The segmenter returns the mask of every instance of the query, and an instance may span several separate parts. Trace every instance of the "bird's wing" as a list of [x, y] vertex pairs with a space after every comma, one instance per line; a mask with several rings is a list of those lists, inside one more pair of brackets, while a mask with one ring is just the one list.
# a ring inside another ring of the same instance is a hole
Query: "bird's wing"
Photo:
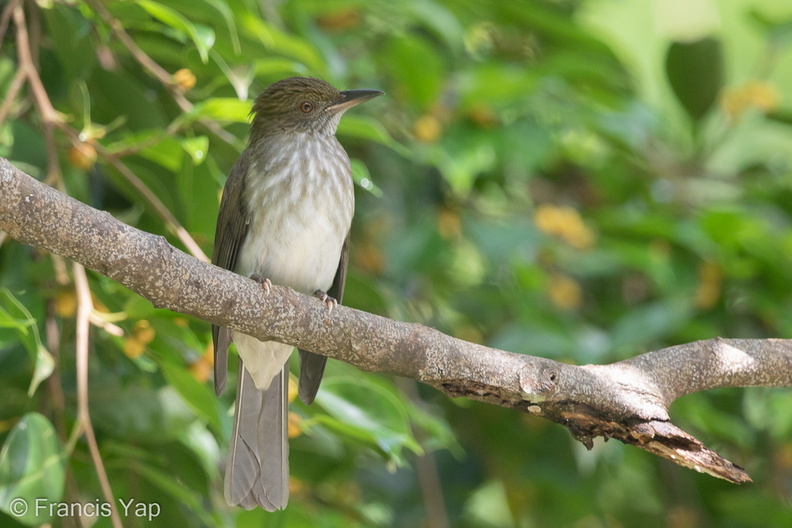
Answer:
[[[327, 360], [326, 356], [318, 355], [300, 348], [299, 352], [300, 360], [299, 397], [306, 404], [312, 403], [319, 388]], [[348, 264], [349, 244], [349, 234], [347, 234], [342, 247], [339, 263], [333, 282], [327, 293], [341, 304], [345, 285]]]
[[[240, 156], [232, 168], [224, 188], [216, 229], [212, 263], [220, 267], [234, 271], [240, 249], [246, 237], [248, 228], [248, 216], [242, 196], [245, 183], [245, 175], [248, 169], [249, 159], [245, 151]], [[212, 330], [214, 349], [214, 372], [215, 390], [218, 396], [223, 392], [226, 383], [228, 347], [231, 342], [230, 329], [213, 325]]]

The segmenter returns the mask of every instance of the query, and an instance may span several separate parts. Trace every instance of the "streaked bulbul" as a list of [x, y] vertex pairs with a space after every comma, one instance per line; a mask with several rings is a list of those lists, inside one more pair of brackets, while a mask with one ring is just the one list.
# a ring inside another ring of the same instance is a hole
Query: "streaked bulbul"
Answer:
[[[290, 287], [304, 293], [315, 294], [327, 302], [341, 301], [347, 268], [348, 239], [354, 208], [353, 183], [349, 158], [334, 134], [344, 111], [383, 93], [377, 90], [339, 90], [317, 78], [292, 77], [269, 85], [255, 100], [248, 145], [236, 161], [226, 181], [219, 211], [212, 261], [215, 265], [258, 279], [266, 289], [272, 283]], [[258, 505], [270, 511], [284, 508], [288, 500], [288, 411], [289, 357], [294, 347], [272, 341], [264, 342], [233, 330], [214, 326], [213, 331], [215, 358], [215, 389], [219, 396], [226, 384], [227, 348], [233, 339], [240, 356], [233, 430], [225, 475], [224, 493], [227, 503], [250, 509]], [[325, 367], [326, 358], [300, 349], [299, 398], [310, 404], [316, 395]]]

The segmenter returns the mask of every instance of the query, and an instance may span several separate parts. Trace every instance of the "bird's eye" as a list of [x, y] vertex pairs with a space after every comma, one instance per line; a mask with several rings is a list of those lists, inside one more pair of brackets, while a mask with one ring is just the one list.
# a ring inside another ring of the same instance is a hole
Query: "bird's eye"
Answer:
[[304, 113], [310, 113], [313, 109], [314, 107], [312, 103], [308, 101], [307, 101], [300, 103], [300, 110]]

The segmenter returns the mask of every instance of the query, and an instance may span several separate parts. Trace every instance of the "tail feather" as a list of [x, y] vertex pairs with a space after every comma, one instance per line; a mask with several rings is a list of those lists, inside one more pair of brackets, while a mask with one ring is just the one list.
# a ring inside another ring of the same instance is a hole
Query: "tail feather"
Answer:
[[282, 509], [287, 505], [289, 491], [288, 440], [288, 371], [284, 368], [272, 381], [268, 389], [261, 391], [256, 388], [252, 378], [240, 359], [240, 364], [233, 430], [225, 477], [225, 498], [229, 504], [251, 509], [259, 505], [268, 511]]
[[300, 365], [300, 370], [298, 390], [298, 394], [300, 398], [306, 405], [310, 405], [314, 400], [320, 386], [327, 361], [327, 357], [315, 354], [305, 350], [299, 349]]

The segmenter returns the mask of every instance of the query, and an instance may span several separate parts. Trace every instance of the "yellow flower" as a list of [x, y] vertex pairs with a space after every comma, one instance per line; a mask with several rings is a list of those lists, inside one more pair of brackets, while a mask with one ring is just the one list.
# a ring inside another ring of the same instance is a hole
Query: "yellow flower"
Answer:
[[766, 114], [774, 111], [779, 107], [781, 98], [778, 88], [775, 84], [765, 81], [752, 80], [737, 88], [730, 89], [725, 91], [721, 98], [721, 105], [724, 111], [730, 118], [734, 119], [738, 118], [747, 110], [751, 108], [755, 108], [761, 112]]
[[95, 149], [91, 144], [83, 142], [72, 146], [68, 152], [67, 157], [70, 164], [76, 168], [83, 170], [88, 170], [92, 168], [97, 159], [97, 153]]
[[289, 412], [288, 417], [288, 438], [296, 438], [302, 434], [301, 424], [302, 418], [299, 414], [293, 412]]
[[58, 316], [65, 318], [73, 317], [77, 308], [77, 299], [75, 291], [72, 289], [65, 289], [58, 292], [55, 299], [55, 310]]
[[560, 274], [555, 274], [550, 277], [548, 288], [548, 293], [551, 303], [556, 307], [563, 310], [571, 310], [579, 308], [582, 303], [582, 290], [578, 282], [568, 276]]
[[123, 351], [126, 356], [131, 359], [135, 359], [141, 356], [145, 349], [145, 344], [138, 340], [132, 336], [125, 338]]
[[425, 114], [416, 120], [413, 126], [413, 130], [414, 134], [418, 140], [424, 143], [434, 143], [439, 139], [442, 133], [442, 126], [439, 120], [434, 116], [430, 114]]
[[699, 266], [699, 285], [695, 295], [695, 306], [700, 309], [705, 310], [713, 307], [717, 302], [720, 297], [722, 278], [722, 270], [717, 264], [704, 261]]
[[212, 372], [212, 364], [202, 358], [200, 358], [189, 365], [189, 370], [192, 375], [195, 379], [201, 383], [208, 381]]
[[142, 355], [145, 350], [147, 344], [151, 342], [155, 335], [155, 330], [151, 327], [149, 322], [145, 320], [139, 320], [134, 326], [131, 334], [125, 339], [124, 346], [124, 354], [131, 359], [135, 359]]
[[146, 320], [140, 320], [135, 323], [133, 330], [133, 336], [137, 339], [141, 341], [142, 343], [147, 344], [151, 342], [155, 336], [155, 332], [153, 328], [151, 328], [150, 323]]
[[197, 360], [190, 364], [189, 370], [196, 380], [202, 383], [208, 381], [212, 373], [214, 362], [214, 352], [213, 343], [209, 342], [202, 355]]
[[534, 213], [534, 221], [538, 229], [544, 233], [559, 237], [571, 246], [577, 249], [588, 249], [593, 245], [595, 238], [593, 231], [586, 225], [576, 210], [570, 207], [560, 207], [548, 204], [544, 204], [537, 207]]
[[183, 68], [176, 71], [172, 76], [173, 82], [177, 85], [180, 90], [184, 92], [188, 91], [193, 88], [196, 84], [197, 80], [195, 75], [189, 68]]

